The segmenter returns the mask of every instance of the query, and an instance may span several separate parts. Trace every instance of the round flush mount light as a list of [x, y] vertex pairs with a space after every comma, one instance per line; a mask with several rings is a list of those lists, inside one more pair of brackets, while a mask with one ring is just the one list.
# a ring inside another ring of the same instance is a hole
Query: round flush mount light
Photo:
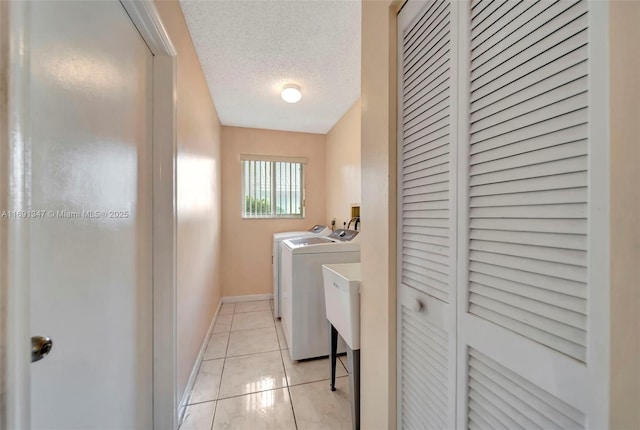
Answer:
[[299, 87], [295, 85], [286, 85], [282, 90], [281, 94], [281, 98], [286, 102], [291, 103], [296, 103], [301, 100], [302, 95]]

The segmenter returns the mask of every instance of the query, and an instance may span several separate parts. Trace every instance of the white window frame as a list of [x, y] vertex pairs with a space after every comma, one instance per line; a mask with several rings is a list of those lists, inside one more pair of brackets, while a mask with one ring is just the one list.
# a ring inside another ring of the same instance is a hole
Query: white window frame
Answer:
[[[241, 171], [241, 219], [305, 219], [305, 205], [306, 201], [305, 190], [305, 174], [307, 159], [300, 157], [289, 157], [265, 155], [245, 154], [241, 154], [240, 158], [241, 164], [240, 173]], [[245, 200], [246, 196], [245, 171], [245, 161], [260, 162], [267, 162], [271, 163], [271, 186], [270, 199], [273, 203], [271, 213], [267, 215], [248, 215], [246, 212], [246, 204]], [[300, 214], [276, 214], [276, 186], [275, 163], [296, 163], [301, 165], [300, 176], [300, 195], [301, 209]]]

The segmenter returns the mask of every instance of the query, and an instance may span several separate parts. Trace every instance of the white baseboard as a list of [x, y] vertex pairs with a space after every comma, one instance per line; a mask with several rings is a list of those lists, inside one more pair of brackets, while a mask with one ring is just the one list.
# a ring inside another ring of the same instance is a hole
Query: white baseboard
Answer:
[[234, 303], [250, 301], [255, 301], [268, 300], [273, 299], [273, 294], [254, 294], [252, 295], [230, 296], [226, 296], [222, 298], [222, 303]]
[[188, 402], [200, 368], [203, 358], [217, 318], [224, 300], [225, 299], [221, 299], [215, 312], [206, 335], [204, 339], [200, 350], [198, 354], [183, 394], [178, 407], [178, 421], [179, 425], [182, 423]]

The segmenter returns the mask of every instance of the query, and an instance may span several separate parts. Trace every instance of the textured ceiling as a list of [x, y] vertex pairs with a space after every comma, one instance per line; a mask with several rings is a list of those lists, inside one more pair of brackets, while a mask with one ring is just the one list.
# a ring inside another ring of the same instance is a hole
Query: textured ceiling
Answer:
[[[214, 102], [223, 125], [318, 133], [327, 133], [360, 95], [360, 0], [327, 1], [323, 0], [297, 0], [293, 1], [273, 0], [252, 1], [240, 0], [180, 0], [181, 5]], [[297, 84], [302, 89], [302, 100], [295, 104], [286, 103], [280, 97], [280, 90], [287, 83]]]

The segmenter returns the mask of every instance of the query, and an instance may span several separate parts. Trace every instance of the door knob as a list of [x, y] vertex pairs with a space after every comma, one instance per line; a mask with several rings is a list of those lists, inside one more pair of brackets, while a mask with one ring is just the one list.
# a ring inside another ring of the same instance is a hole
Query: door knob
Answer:
[[31, 363], [36, 362], [46, 357], [52, 349], [53, 343], [51, 339], [47, 337], [39, 336], [35, 336], [31, 338], [31, 347], [32, 345], [31, 354]]
[[416, 312], [422, 312], [424, 308], [424, 304], [420, 301], [421, 300], [415, 299], [412, 304], [412, 310]]

